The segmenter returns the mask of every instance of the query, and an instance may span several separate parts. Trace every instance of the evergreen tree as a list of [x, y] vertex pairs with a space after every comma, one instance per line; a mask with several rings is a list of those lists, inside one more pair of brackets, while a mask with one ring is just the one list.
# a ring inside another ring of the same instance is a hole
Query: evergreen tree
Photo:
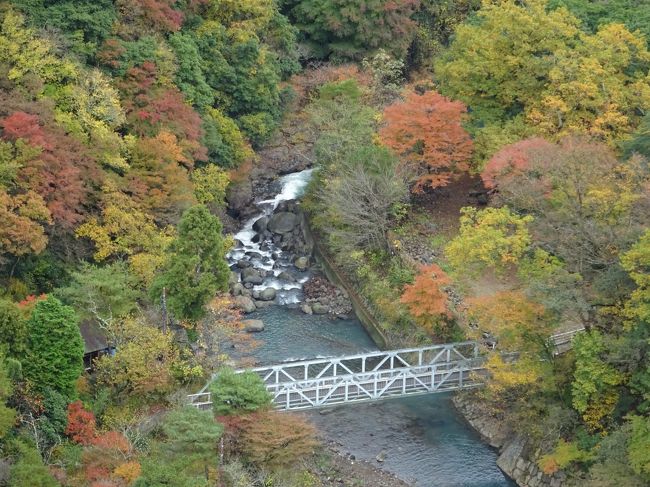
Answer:
[[13, 426], [16, 420], [16, 412], [5, 404], [7, 400], [12, 394], [12, 385], [7, 372], [3, 356], [0, 356], [0, 439], [3, 439]]
[[154, 282], [152, 292], [155, 297], [159, 297], [165, 287], [169, 308], [177, 318], [193, 320], [200, 318], [204, 313], [203, 307], [216, 292], [226, 290], [229, 276], [229, 269], [225, 259], [225, 249], [221, 223], [217, 217], [213, 216], [205, 206], [199, 204], [189, 209], [184, 213], [178, 226], [178, 235], [171, 247], [172, 254], [163, 271]]
[[28, 323], [28, 338], [26, 359], [23, 364], [25, 377], [32, 381], [41, 390], [47, 386], [69, 398], [75, 397], [75, 382], [83, 371], [83, 361], [84, 345], [73, 308], [64, 305], [57, 299], [51, 296], [46, 299], [38, 302], [35, 307]]

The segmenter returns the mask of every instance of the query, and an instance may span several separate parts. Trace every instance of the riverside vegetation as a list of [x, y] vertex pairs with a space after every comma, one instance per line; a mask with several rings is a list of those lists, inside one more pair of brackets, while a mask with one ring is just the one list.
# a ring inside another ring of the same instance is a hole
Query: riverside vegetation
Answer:
[[[318, 238], [361, 296], [393, 346], [489, 337], [489, 383], [475, 397], [496, 419], [530, 440], [539, 468], [548, 475], [564, 471], [567, 485], [642, 486], [650, 482], [650, 179], [650, 62], [647, 2], [583, 0], [374, 0], [366, 3], [353, 0], [0, 0], [0, 484], [12, 487], [87, 486], [328, 486], [315, 431], [303, 418], [271, 412], [269, 398], [255, 375], [229, 373], [225, 344], [246, 339], [227, 287], [230, 274], [225, 255], [235, 244], [227, 234], [229, 191], [264, 162], [255, 156], [292, 117], [308, 121], [304, 135], [316, 170], [303, 204]], [[217, 370], [223, 371], [213, 385], [214, 412], [183, 408], [184, 395]], [[113, 352], [95, 359], [86, 373], [81, 329], [99, 330]], [[548, 334], [584, 327], [569, 352], [556, 356], [547, 341]], [[501, 352], [519, 351], [517, 362], [503, 362]]]

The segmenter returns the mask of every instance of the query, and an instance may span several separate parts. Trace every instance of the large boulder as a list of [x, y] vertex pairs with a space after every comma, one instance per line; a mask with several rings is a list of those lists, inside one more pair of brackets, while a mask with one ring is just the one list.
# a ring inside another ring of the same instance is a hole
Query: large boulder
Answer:
[[260, 332], [264, 330], [265, 326], [262, 320], [248, 319], [241, 322], [244, 327], [245, 331], [250, 332]]
[[308, 269], [309, 265], [309, 259], [310, 258], [302, 256], [304, 257], [299, 257], [294, 261], [294, 265], [297, 269], [301, 271], [305, 271]]
[[262, 233], [266, 231], [269, 220], [269, 218], [267, 217], [261, 217], [253, 223], [253, 230], [254, 230], [258, 233]]
[[263, 290], [259, 293], [259, 299], [263, 301], [273, 301], [276, 297], [276, 293], [277, 295], [276, 289], [270, 287]]
[[330, 309], [326, 306], [318, 302], [314, 302], [311, 306], [313, 313], [317, 315], [323, 315], [328, 313]]
[[252, 268], [246, 268], [242, 270], [241, 276], [243, 283], [247, 283], [257, 285], [263, 283], [265, 277], [259, 270]]
[[271, 218], [268, 223], [268, 229], [276, 234], [284, 234], [292, 232], [299, 222], [299, 218], [296, 214], [288, 212], [279, 212], [274, 214]]
[[290, 273], [286, 271], [283, 271], [278, 274], [277, 278], [283, 280], [290, 282], [296, 282], [296, 278]]
[[248, 211], [248, 207], [253, 204], [253, 191], [250, 181], [246, 181], [236, 184], [231, 184], [228, 189], [226, 198], [228, 203], [229, 208], [234, 215], [236, 216], [244, 214]]
[[308, 304], [303, 304], [300, 308], [302, 312], [306, 314], [311, 315], [313, 314], [313, 311], [310, 305]]
[[254, 300], [247, 296], [241, 295], [235, 297], [234, 300], [236, 306], [246, 313], [250, 313], [256, 310]]

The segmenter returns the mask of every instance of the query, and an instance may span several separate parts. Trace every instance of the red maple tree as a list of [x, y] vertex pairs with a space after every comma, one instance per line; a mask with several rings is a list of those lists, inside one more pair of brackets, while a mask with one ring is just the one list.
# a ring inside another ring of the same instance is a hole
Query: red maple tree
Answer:
[[201, 117], [186, 101], [183, 94], [177, 89], [163, 86], [158, 81], [158, 74], [155, 64], [151, 62], [145, 62], [141, 65], [128, 70], [124, 79], [119, 85], [125, 110], [130, 128], [139, 136], [154, 137], [162, 131], [167, 131], [175, 135], [178, 139], [178, 143], [186, 155], [196, 160], [207, 161], [207, 149], [202, 145], [201, 140], [203, 134]]
[[69, 404], [67, 415], [68, 423], [65, 432], [73, 441], [82, 445], [92, 445], [97, 436], [95, 415], [92, 412], [85, 410], [81, 401], [78, 400]]
[[407, 95], [404, 101], [397, 102], [387, 107], [384, 112], [385, 125], [379, 132], [384, 143], [413, 166], [418, 177], [412, 192], [421, 192], [428, 188], [435, 189], [447, 185], [456, 176], [469, 169], [469, 160], [472, 153], [473, 145], [469, 135], [462, 126], [463, 117], [466, 112], [466, 108], [463, 103], [450, 100], [434, 91], [428, 91], [423, 94], [412, 92]]
[[505, 146], [490, 159], [481, 173], [481, 177], [486, 188], [495, 190], [500, 182], [509, 181], [530, 166], [532, 156], [537, 153], [548, 152], [554, 150], [555, 145], [542, 138], [534, 137]]
[[42, 127], [38, 116], [17, 110], [0, 121], [3, 139], [11, 141], [21, 139], [33, 146], [41, 149], [40, 154], [26, 161], [18, 173], [19, 185], [30, 188], [43, 198], [55, 223], [68, 231], [83, 219], [85, 211], [84, 204], [87, 202], [91, 186], [100, 187], [102, 179], [102, 173], [94, 159], [89, 153], [89, 149], [75, 138], [67, 134], [61, 129], [52, 124]]

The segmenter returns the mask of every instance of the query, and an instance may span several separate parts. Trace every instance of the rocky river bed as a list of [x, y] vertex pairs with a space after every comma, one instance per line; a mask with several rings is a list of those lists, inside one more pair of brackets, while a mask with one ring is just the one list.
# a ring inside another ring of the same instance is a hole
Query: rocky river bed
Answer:
[[[230, 288], [260, 343], [253, 355], [258, 364], [269, 364], [308, 358], [337, 356], [377, 350], [377, 346], [352, 312], [346, 292], [330, 283], [320, 272], [312, 256], [312, 247], [298, 200], [313, 173], [308, 169], [280, 177], [273, 187], [276, 194], [255, 204], [256, 212], [248, 210], [240, 230], [235, 234], [236, 246], [228, 256], [232, 272]], [[498, 487], [514, 485], [496, 465], [497, 452], [482, 440], [455, 409], [449, 395], [438, 394], [389, 400], [384, 402], [347, 405], [307, 413], [328, 446], [338, 452], [337, 461], [341, 477], [349, 470], [351, 476], [358, 478], [359, 467], [367, 472], [365, 483], [353, 485], [384, 486], [412, 485], [419, 487]], [[346, 480], [333, 478], [333, 482], [346, 485]]]

